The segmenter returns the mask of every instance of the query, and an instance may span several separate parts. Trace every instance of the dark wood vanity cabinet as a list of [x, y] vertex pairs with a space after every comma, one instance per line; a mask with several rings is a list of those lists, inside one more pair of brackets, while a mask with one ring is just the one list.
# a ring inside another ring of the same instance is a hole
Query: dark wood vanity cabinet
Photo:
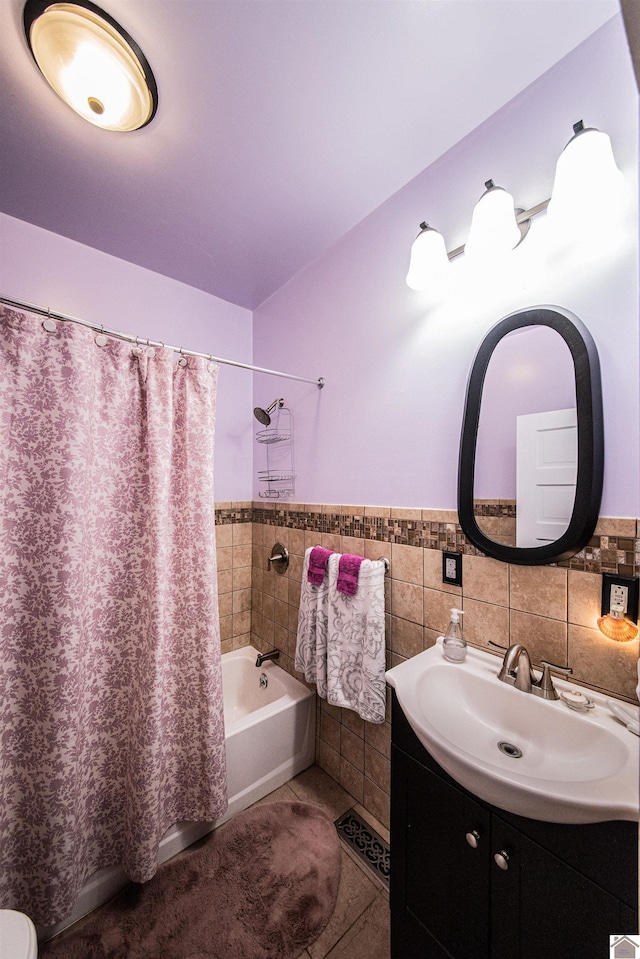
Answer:
[[[418, 741], [393, 694], [391, 781], [391, 959], [546, 959], [555, 955], [564, 959], [592, 959], [608, 955], [609, 935], [637, 933], [638, 829], [634, 822], [611, 822], [577, 826], [538, 822], [504, 812], [475, 798], [443, 771]], [[493, 857], [501, 857], [502, 869]]]

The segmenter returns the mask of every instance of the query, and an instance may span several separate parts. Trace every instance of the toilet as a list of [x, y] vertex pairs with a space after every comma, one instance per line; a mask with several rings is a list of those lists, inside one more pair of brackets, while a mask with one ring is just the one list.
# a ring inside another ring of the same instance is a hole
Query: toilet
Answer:
[[0, 959], [37, 959], [37, 939], [35, 927], [31, 919], [24, 914], [13, 910], [0, 909]]

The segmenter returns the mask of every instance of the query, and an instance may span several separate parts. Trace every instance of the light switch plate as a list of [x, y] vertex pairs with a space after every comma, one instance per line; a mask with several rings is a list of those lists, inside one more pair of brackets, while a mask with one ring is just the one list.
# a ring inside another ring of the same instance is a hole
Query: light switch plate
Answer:
[[462, 553], [443, 552], [442, 571], [442, 579], [443, 583], [462, 587]]

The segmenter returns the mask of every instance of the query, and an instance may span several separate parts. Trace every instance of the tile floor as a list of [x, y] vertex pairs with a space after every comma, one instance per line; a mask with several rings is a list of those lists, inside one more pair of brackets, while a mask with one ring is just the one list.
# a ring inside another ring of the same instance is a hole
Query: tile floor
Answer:
[[[341, 876], [337, 901], [332, 917], [320, 937], [297, 957], [297, 959], [390, 959], [389, 933], [389, 895], [382, 882], [362, 864], [341, 841]], [[261, 800], [257, 804], [281, 801], [302, 801], [316, 804], [334, 821], [352, 806], [388, 843], [389, 831], [361, 806], [319, 766], [314, 765]], [[76, 929], [90, 919], [91, 915], [71, 928]]]
[[[341, 842], [342, 856], [342, 870], [337, 902], [332, 918], [319, 939], [302, 952], [297, 959], [390, 959], [389, 933], [389, 896], [382, 883]], [[264, 803], [278, 801], [302, 801], [318, 804], [333, 821], [353, 806], [366, 821], [388, 842], [388, 830], [359, 805], [354, 803], [353, 798], [319, 767], [314, 765], [259, 802]]]

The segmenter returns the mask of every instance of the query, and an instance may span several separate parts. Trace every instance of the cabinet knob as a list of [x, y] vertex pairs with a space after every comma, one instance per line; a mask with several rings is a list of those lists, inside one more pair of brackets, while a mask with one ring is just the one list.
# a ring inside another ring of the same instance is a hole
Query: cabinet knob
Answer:
[[474, 829], [473, 831], [467, 832], [465, 837], [468, 844], [473, 848], [477, 848], [480, 837], [480, 835], [478, 831]]
[[505, 850], [501, 850], [501, 852], [494, 855], [494, 860], [497, 866], [501, 869], [506, 871], [509, 867], [509, 855]]

